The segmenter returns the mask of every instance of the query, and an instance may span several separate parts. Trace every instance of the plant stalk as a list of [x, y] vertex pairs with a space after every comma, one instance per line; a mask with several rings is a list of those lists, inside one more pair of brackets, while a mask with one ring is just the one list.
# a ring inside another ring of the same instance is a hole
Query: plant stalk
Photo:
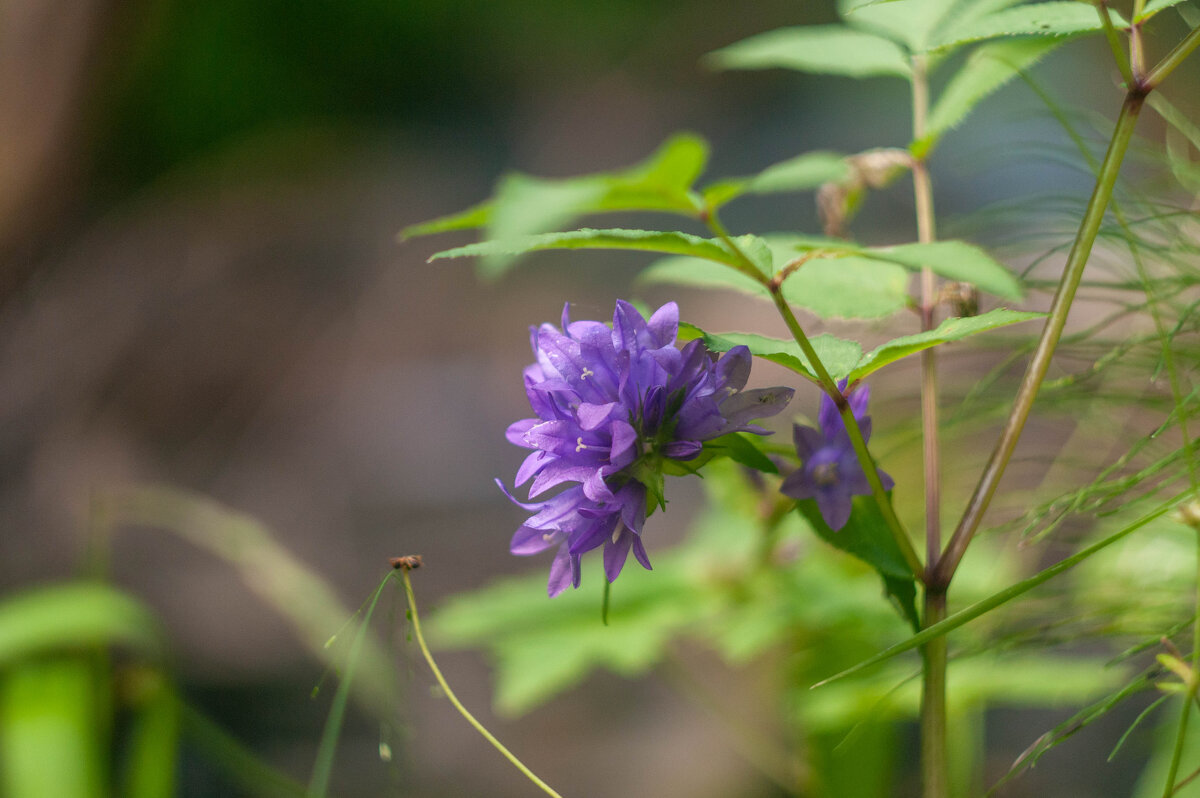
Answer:
[[[943, 635], [931, 639], [922, 646], [923, 671], [921, 711], [921, 764], [924, 798], [945, 798], [949, 791], [948, 778], [946, 684], [947, 662], [947, 637]], [[945, 619], [947, 614], [946, 593], [927, 587], [925, 592], [923, 628], [927, 628]]]
[[448, 684], [434, 660], [423, 636], [416, 604], [408, 569], [403, 567], [400, 572], [409, 609], [413, 633], [422, 654], [446, 697], [463, 717], [473, 727], [515, 767], [546, 794], [555, 798], [563, 797], [546, 784], [493, 736], [461, 703]]
[[[1179, 722], [1163, 794], [1164, 798], [1170, 798], [1182, 784], [1176, 784], [1186, 738], [1192, 704], [1200, 687], [1200, 680], [1198, 676], [1200, 665], [1200, 588], [1198, 586], [1193, 624], [1193, 647], [1191, 656], [1189, 681], [1182, 705]], [[1200, 530], [1197, 530], [1197, 585], [1200, 586]]]
[[[940, 450], [938, 420], [937, 348], [931, 347], [921, 352], [921, 394], [926, 537], [926, 580], [922, 626], [927, 627], [944, 619], [947, 613], [946, 589], [929, 587], [928, 578], [939, 562], [942, 550], [940, 516]], [[922, 784], [925, 798], [947, 798], [949, 775], [946, 696], [947, 640], [943, 635], [922, 646], [921, 753]], [[914, 156], [912, 170], [918, 239], [919, 243], [932, 243], [936, 237], [933, 191], [925, 155]], [[914, 142], [924, 139], [929, 105], [926, 63], [922, 56], [912, 58], [912, 131]], [[938, 296], [935, 277], [929, 266], [922, 266], [920, 280], [920, 315], [922, 332], [932, 331]]]
[[931, 571], [930, 585], [941, 587], [948, 586], [958, 565], [982, 519], [1014, 450], [1063, 331], [1070, 308], [1114, 189], [1121, 165], [1145, 99], [1143, 91], [1131, 90], [1126, 96], [1094, 188], [1069, 255], [1044, 328], [1000, 437], [969, 501], [967, 507], [940, 560]]

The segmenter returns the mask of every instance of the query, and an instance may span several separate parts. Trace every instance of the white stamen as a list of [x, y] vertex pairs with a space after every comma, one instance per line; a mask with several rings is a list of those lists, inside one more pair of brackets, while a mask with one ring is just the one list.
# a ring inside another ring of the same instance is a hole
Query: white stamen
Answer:
[[580, 452], [585, 449], [588, 448], [586, 444], [584, 444], [582, 437], [577, 437], [577, 445], [575, 449], [576, 453]]
[[552, 533], [545, 533], [541, 536], [543, 541], [548, 543], [552, 541], [554, 534]]
[[594, 376], [594, 372], [585, 366], [582, 370], [581, 375], [581, 379], [585, 379], [590, 376]]

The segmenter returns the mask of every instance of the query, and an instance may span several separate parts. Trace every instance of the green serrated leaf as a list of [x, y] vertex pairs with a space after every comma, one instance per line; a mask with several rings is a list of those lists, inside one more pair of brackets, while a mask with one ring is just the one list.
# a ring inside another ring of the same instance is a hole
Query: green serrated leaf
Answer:
[[[930, 42], [930, 48], [939, 49], [1002, 36], [1029, 35], [1057, 37], [1101, 31], [1102, 25], [1095, 9], [1090, 3], [1072, 2], [1068, 0], [1051, 1], [1017, 6], [948, 26]], [[1125, 24], [1114, 13], [1114, 21], [1118, 26]]]
[[926, 48], [932, 32], [940, 28], [949, 13], [959, 0], [907, 0], [903, 2], [875, 3], [863, 3], [858, 0], [840, 0], [839, 13], [848, 24], [870, 30], [902, 44], [911, 51], [920, 52]]
[[918, 352], [944, 343], [961, 340], [972, 335], [1005, 326], [1044, 317], [1045, 313], [1011, 311], [1006, 309], [997, 309], [977, 316], [945, 319], [935, 330], [896, 338], [881, 345], [861, 359], [849, 374], [850, 379], [856, 380], [861, 379], [886, 365]]
[[938, 241], [930, 243], [915, 243], [863, 250], [863, 254], [897, 263], [917, 271], [927, 265], [935, 273], [945, 278], [975, 284], [979, 289], [1007, 299], [1018, 300], [1023, 296], [1019, 281], [1005, 267], [990, 257], [983, 249], [961, 241]]
[[535, 251], [558, 249], [607, 249], [636, 250], [688, 255], [735, 266], [740, 262], [719, 240], [702, 238], [684, 233], [617, 229], [585, 229], [561, 233], [549, 233], [510, 240], [491, 240], [439, 252], [430, 257], [430, 261], [447, 258], [499, 255], [517, 255]]
[[710, 66], [720, 69], [752, 69], [785, 68], [809, 73], [837, 75], [856, 78], [891, 75], [908, 78], [911, 71], [904, 51], [893, 42], [879, 36], [837, 25], [784, 28], [753, 36], [709, 54], [705, 60]]
[[1008, 40], [984, 44], [975, 50], [939, 95], [930, 113], [926, 135], [922, 143], [927, 151], [948, 131], [962, 122], [975, 106], [1024, 70], [1029, 68], [1066, 41], [1066, 37]]
[[783, 282], [782, 293], [789, 303], [806, 308], [821, 318], [867, 319], [887, 316], [905, 308], [909, 302], [907, 290], [909, 275], [904, 267], [894, 263], [862, 257], [850, 256], [831, 259], [815, 259], [805, 264]]
[[[783, 366], [815, 381], [816, 375], [808, 360], [795, 341], [778, 339], [752, 334], [735, 332], [718, 334], [709, 333], [689, 324], [681, 323], [679, 327], [679, 341], [685, 341], [700, 338], [712, 352], [726, 352], [737, 346], [746, 346], [752, 354]], [[862, 356], [861, 346], [856, 342], [838, 338], [829, 334], [822, 334], [809, 339], [814, 351], [832, 377], [838, 380], [848, 376]]]
[[850, 518], [842, 529], [835, 531], [826, 524], [814, 499], [797, 501], [797, 509], [807, 520], [818, 536], [835, 547], [867, 563], [879, 573], [890, 596], [894, 598], [903, 616], [919, 630], [920, 624], [915, 605], [915, 589], [909, 590], [912, 586], [913, 576], [873, 497], [856, 495], [852, 500], [853, 508]]
[[831, 152], [817, 151], [803, 154], [768, 167], [757, 176], [751, 179], [747, 189], [749, 193], [764, 194], [806, 190], [817, 188], [825, 183], [843, 180], [849, 175], [849, 168], [843, 155]]

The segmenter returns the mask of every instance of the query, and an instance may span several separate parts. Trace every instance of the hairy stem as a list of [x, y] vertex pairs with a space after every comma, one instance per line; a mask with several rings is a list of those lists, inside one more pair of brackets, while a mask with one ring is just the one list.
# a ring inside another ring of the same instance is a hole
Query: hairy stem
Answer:
[[931, 573], [931, 584], [944, 587], [948, 585], [993, 496], [1022, 431], [1062, 333], [1074, 297], [1113, 192], [1119, 171], [1145, 97], [1141, 91], [1129, 91], [1119, 116], [1095, 186], [1069, 255], [1044, 328], [1000, 437], [943, 555]]
[[423, 636], [416, 604], [408, 569], [403, 567], [400, 572], [405, 593], [410, 612], [413, 633], [421, 652], [443, 692], [455, 708], [467, 721], [474, 728], [523, 774], [546, 794], [558, 798], [562, 797], [537, 776], [503, 745], [463, 706], [446, 681], [434, 660]]

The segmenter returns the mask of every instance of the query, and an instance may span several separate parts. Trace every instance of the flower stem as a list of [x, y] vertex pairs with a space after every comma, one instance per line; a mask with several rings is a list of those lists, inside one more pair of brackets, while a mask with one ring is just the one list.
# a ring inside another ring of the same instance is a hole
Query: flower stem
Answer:
[[879, 476], [878, 468], [868, 450], [857, 420], [846, 398], [820, 360], [777, 284], [771, 284], [771, 295], [789, 330], [817, 375], [823, 388], [837, 406], [858, 460], [867, 479], [880, 510], [906, 562], [918, 580], [923, 579], [925, 570], [913, 548], [907, 532], [896, 515]]
[[1155, 66], [1145, 78], [1142, 84], [1143, 93], [1148, 93], [1158, 87], [1166, 77], [1186, 59], [1200, 44], [1200, 26], [1190, 32], [1176, 47]]
[[407, 568], [402, 568], [400, 573], [409, 608], [413, 632], [421, 652], [443, 692], [455, 708], [472, 726], [525, 776], [548, 795], [558, 798], [563, 797], [550, 787], [537, 776], [503, 745], [463, 706], [446, 681], [431, 654], [422, 633], [415, 598]]
[[1122, 161], [1131, 139], [1138, 115], [1145, 101], [1145, 94], [1135, 89], [1128, 92], [1119, 116], [1095, 186], [1069, 255], [1044, 328], [1000, 437], [969, 501], [966, 509], [941, 558], [931, 572], [930, 584], [944, 588], [948, 585], [993, 496], [1022, 431], [1062, 333], [1074, 297], [1113, 192]]

